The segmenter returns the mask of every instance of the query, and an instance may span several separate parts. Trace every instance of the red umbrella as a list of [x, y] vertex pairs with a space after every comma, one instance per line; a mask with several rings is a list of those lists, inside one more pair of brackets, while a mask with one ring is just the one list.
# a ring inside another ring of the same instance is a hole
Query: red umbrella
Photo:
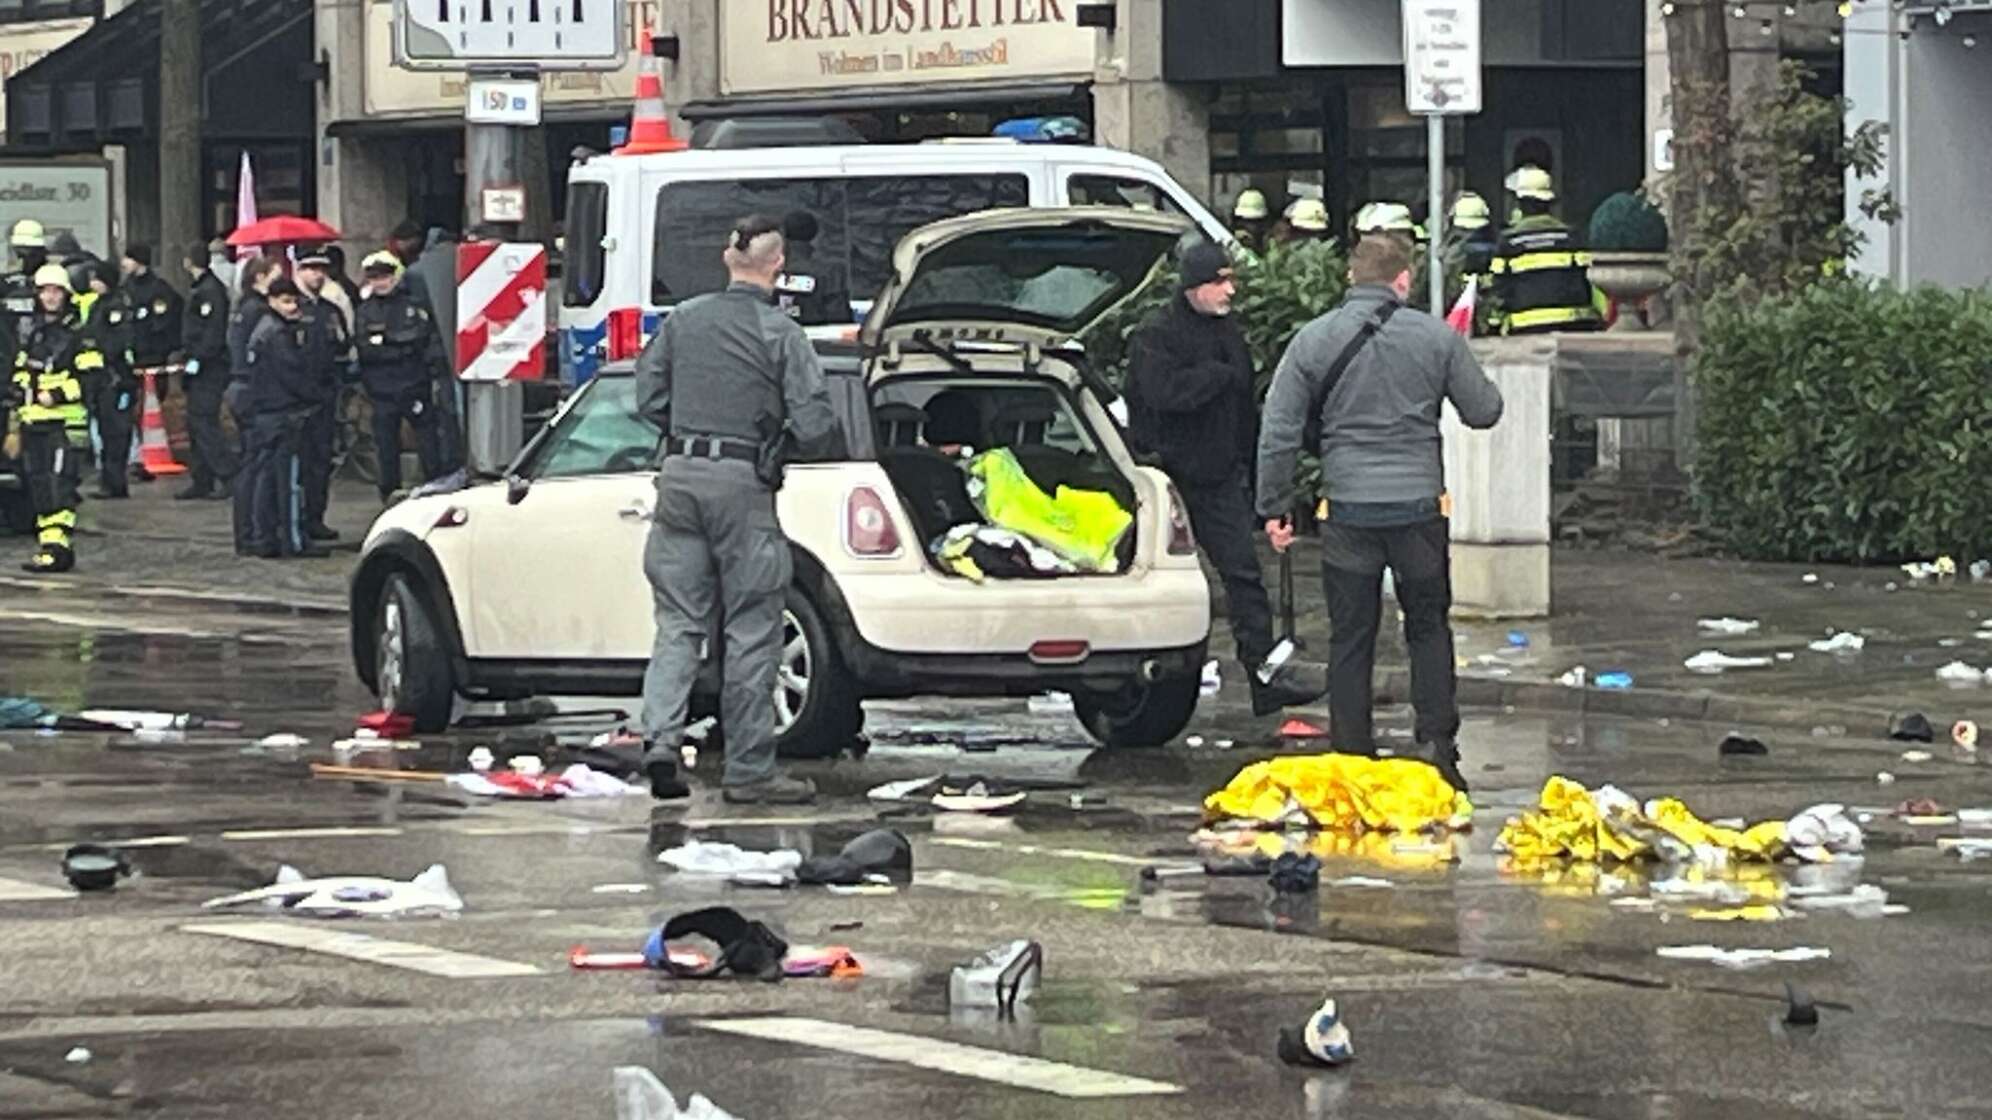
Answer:
[[341, 236], [337, 230], [314, 219], [285, 215], [279, 215], [258, 221], [235, 230], [225, 241], [231, 247], [257, 246], [292, 243], [315, 243], [337, 241]]

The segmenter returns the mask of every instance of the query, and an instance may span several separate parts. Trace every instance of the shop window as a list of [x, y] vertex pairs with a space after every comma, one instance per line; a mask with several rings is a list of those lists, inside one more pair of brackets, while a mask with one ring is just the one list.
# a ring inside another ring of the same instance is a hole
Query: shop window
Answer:
[[781, 218], [791, 231], [814, 231], [806, 240], [791, 239], [789, 272], [813, 277], [816, 292], [845, 292], [849, 302], [871, 301], [890, 274], [892, 250], [908, 232], [935, 221], [985, 209], [1028, 205], [1028, 182], [1022, 174], [971, 174], [802, 179], [753, 179], [670, 183], [659, 190], [652, 264], [652, 303], [667, 304], [724, 287], [726, 279], [722, 256], [728, 232], [739, 217], [758, 212]]
[[607, 232], [608, 185], [604, 183], [577, 182], [570, 185], [564, 229], [563, 276], [563, 305], [573, 307], [592, 306], [601, 294], [605, 278], [606, 254], [602, 244]]

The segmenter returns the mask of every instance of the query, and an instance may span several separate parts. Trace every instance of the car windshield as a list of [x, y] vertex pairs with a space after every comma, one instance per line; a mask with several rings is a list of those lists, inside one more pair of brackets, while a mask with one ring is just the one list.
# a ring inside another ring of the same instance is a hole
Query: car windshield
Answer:
[[635, 411], [635, 378], [627, 376], [605, 376], [594, 379], [581, 389], [544, 435], [521, 474], [533, 480], [649, 470], [653, 466], [660, 433], [656, 425]]
[[1075, 333], [1142, 284], [1176, 241], [1174, 233], [1077, 226], [1004, 229], [966, 235], [929, 251], [921, 259], [913, 277], [892, 308], [892, 324], [951, 319], [1018, 322]]

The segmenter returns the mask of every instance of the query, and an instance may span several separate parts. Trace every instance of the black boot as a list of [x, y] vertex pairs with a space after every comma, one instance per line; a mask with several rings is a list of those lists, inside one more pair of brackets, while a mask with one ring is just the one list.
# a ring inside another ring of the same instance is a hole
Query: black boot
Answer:
[[1459, 769], [1459, 753], [1456, 742], [1451, 739], [1440, 739], [1430, 744], [1421, 744], [1419, 757], [1434, 767], [1445, 781], [1458, 793], [1465, 794], [1470, 792], [1467, 781]]
[[1303, 661], [1289, 661], [1278, 669], [1269, 683], [1261, 681], [1254, 666], [1248, 669], [1254, 716], [1269, 716], [1287, 708], [1309, 704], [1319, 699], [1328, 689], [1326, 665]]
[[650, 783], [651, 796], [658, 801], [680, 800], [689, 797], [691, 793], [690, 787], [679, 777], [676, 765], [666, 759], [652, 762], [644, 768]]

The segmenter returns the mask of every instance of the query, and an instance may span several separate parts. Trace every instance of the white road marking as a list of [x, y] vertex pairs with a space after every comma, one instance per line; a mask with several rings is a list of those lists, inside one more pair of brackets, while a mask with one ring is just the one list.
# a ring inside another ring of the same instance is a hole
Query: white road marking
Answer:
[[327, 954], [454, 979], [516, 977], [542, 974], [536, 966], [325, 928], [274, 921], [191, 923], [180, 927], [182, 931]]
[[50, 887], [22, 881], [0, 878], [0, 902], [23, 901], [47, 901], [68, 899], [76, 897], [76, 893], [65, 888]]
[[[117, 848], [146, 848], [179, 846], [188, 844], [192, 842], [190, 837], [181, 835], [159, 835], [157, 836], [112, 839], [99, 841], [107, 846]], [[55, 851], [65, 851], [74, 845], [67, 841], [36, 846], [38, 850]]]
[[1180, 1086], [1019, 1055], [967, 1046], [922, 1036], [885, 1031], [808, 1018], [767, 1017], [761, 1018], [699, 1020], [694, 1024], [703, 1029], [772, 1041], [792, 1043], [1037, 1091], [1070, 1098], [1095, 1098], [1176, 1094], [1184, 1091]]
[[403, 829], [392, 827], [313, 827], [309, 828], [223, 831], [220, 838], [227, 841], [248, 841], [282, 839], [307, 839], [357, 837], [391, 837], [403, 835]]
[[938, 846], [985, 850], [1001, 850], [1023, 855], [1039, 855], [1065, 859], [1129, 866], [1146, 866], [1154, 861], [1114, 853], [1072, 848], [1048, 848], [1026, 844], [1011, 844], [995, 841], [948, 837], [934, 837], [929, 842]]
[[999, 878], [943, 869], [916, 872], [912, 885], [968, 893], [1024, 898], [1038, 898], [1047, 895], [1045, 890], [1025, 886]]

